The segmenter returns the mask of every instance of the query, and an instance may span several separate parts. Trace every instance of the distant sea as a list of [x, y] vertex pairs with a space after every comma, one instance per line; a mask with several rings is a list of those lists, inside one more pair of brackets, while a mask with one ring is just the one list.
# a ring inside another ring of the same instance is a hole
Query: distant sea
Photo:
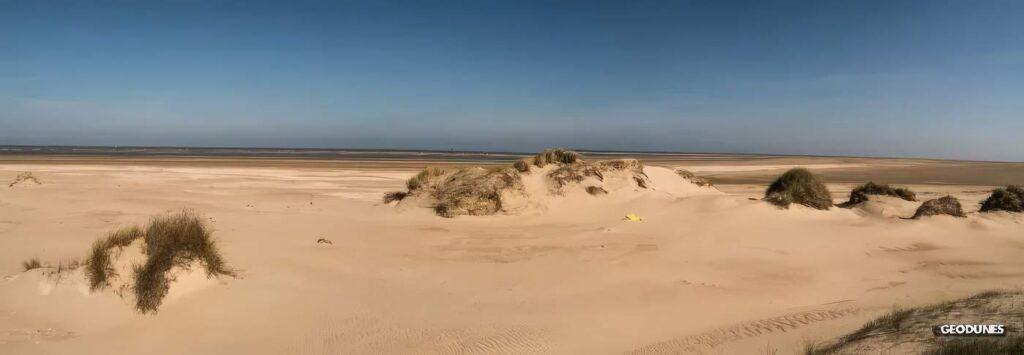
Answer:
[[[535, 154], [527, 152], [492, 152], [468, 151], [365, 149], [293, 148], [200, 147], [155, 147], [133, 146], [26, 146], [0, 145], [0, 155], [47, 155], [70, 156], [128, 156], [143, 157], [148, 156], [211, 157], [241, 157], [315, 159], [362, 160], [433, 160], [456, 161], [508, 161]], [[679, 153], [669, 152], [628, 152], [579, 150], [589, 157], [611, 158], [629, 156], [628, 157], [701, 159], [749, 156], [741, 154]]]

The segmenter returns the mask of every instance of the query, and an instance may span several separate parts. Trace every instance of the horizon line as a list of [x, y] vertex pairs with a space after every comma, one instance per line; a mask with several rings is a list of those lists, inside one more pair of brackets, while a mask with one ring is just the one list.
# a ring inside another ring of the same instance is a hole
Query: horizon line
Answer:
[[[193, 146], [159, 145], [148, 146], [132, 145], [18, 145], [0, 144], [0, 155], [34, 154], [47, 155], [60, 155], [69, 153], [73, 155], [91, 155], [84, 152], [80, 153], [72, 152], [51, 152], [10, 151], [11, 148], [53, 148], [76, 149], [196, 149], [223, 150], [260, 150], [264, 151], [279, 150], [306, 151], [370, 152], [407, 153], [459, 153], [528, 156], [537, 154], [537, 152], [526, 152], [487, 150], [462, 150], [378, 148], [301, 147], [241, 146]], [[992, 160], [980, 160], [901, 156], [871, 156], [837, 155], [793, 154], [759, 153], [739, 152], [693, 152], [671, 151], [615, 150], [610, 150], [558, 147], [585, 153], [606, 154], [632, 154], [669, 155], [676, 154], [711, 155], [715, 154], [722, 155], [774, 157], [803, 157], [836, 158], [895, 159], [904, 159], [963, 162], [1008, 163], [1024, 163], [1024, 161]], [[151, 154], [141, 153], [134, 155], [143, 156], [202, 156], [197, 154]], [[227, 157], [245, 157], [245, 155], [223, 154]], [[118, 154], [100, 154], [93, 155], [102, 156], [110, 156]], [[302, 158], [284, 156], [280, 158]]]

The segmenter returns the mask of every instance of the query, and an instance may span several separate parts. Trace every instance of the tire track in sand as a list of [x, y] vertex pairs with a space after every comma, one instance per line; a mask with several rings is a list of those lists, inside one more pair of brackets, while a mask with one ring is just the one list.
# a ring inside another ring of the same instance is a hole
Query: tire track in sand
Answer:
[[635, 349], [629, 354], [668, 354], [697, 351], [701, 348], [708, 349], [726, 343], [754, 337], [792, 330], [814, 323], [837, 319], [858, 313], [861, 309], [855, 308], [843, 308], [841, 309], [822, 309], [803, 311], [725, 327], [694, 335], [687, 335], [651, 344]]

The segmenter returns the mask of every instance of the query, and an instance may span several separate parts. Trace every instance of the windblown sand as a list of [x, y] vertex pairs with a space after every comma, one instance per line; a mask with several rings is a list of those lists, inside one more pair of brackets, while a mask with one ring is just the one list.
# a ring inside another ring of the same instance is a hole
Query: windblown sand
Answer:
[[[807, 340], [824, 340], [853, 330], [865, 321], [898, 306], [915, 306], [965, 296], [987, 289], [1019, 289], [1024, 283], [1024, 217], [1007, 213], [977, 213], [978, 204], [992, 188], [1024, 175], [1021, 164], [833, 158], [703, 158], [646, 160], [654, 189], [593, 197], [584, 193], [545, 197], [510, 214], [476, 217], [440, 218], [428, 209], [381, 204], [382, 193], [403, 189], [404, 181], [426, 162], [331, 162], [246, 160], [55, 158], [34, 157], [0, 159], [0, 341], [0, 354], [122, 354], [523, 353], [754, 353], [770, 348], [785, 353], [798, 351]], [[158, 313], [144, 316], [111, 290], [91, 294], [79, 275], [47, 276], [45, 268], [22, 272], [21, 261], [34, 257], [51, 262], [85, 256], [92, 242], [118, 227], [145, 223], [152, 215], [189, 208], [206, 216], [228, 264], [239, 271], [239, 278], [208, 279], [194, 273], [180, 276]], [[757, 200], [772, 177], [797, 164], [823, 175], [837, 202], [845, 201], [852, 187], [869, 179], [911, 187], [922, 201], [952, 193], [963, 202], [968, 218], [940, 216], [907, 221], [919, 203], [881, 196], [857, 208], [819, 211], [797, 206], [784, 210]], [[693, 188], [670, 171], [678, 166], [712, 178], [720, 191]], [[29, 170], [42, 182], [6, 187], [6, 182]], [[627, 212], [642, 216], [642, 223], [622, 220]]]

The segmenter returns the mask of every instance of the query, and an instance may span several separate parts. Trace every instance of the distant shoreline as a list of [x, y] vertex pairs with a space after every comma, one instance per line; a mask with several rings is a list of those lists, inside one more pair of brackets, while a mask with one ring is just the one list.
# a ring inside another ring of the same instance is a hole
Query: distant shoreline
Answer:
[[[511, 161], [524, 156], [533, 156], [536, 152], [475, 151], [443, 150], [374, 149], [354, 148], [291, 148], [269, 147], [195, 147], [173, 146], [84, 146], [62, 145], [0, 145], [0, 155], [86, 156], [107, 157], [222, 157], [322, 159], [333, 160], [433, 160], [456, 161]], [[586, 155], [598, 158], [628, 157], [662, 159], [697, 157], [708, 157], [737, 158], [741, 157], [762, 158], [793, 158], [797, 157], [832, 158], [905, 159], [936, 161], [1015, 163], [1007, 161], [964, 160], [935, 158], [909, 157], [846, 156], [840, 155], [808, 155], [756, 153], [681, 152], [659, 151], [629, 151], [574, 149]]]

